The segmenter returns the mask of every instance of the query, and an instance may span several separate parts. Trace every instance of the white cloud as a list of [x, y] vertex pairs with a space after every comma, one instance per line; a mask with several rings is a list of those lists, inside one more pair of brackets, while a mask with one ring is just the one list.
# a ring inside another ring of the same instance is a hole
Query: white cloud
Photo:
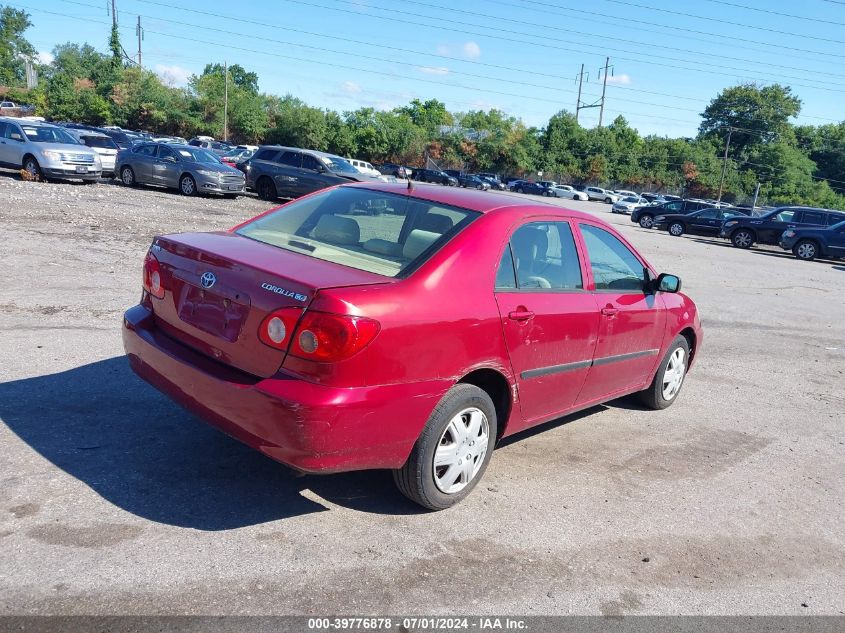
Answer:
[[191, 71], [176, 65], [171, 65], [157, 64], [154, 68], [155, 72], [164, 83], [170, 86], [183, 86], [187, 84], [189, 79], [192, 75]]
[[444, 67], [438, 67], [418, 66], [417, 69], [420, 72], [427, 74], [441, 75], [445, 75], [450, 72], [448, 68]]
[[466, 56], [472, 59], [478, 58], [481, 54], [481, 50], [479, 45], [473, 41], [467, 41], [463, 46], [463, 51]]
[[631, 83], [631, 77], [627, 74], [619, 74], [621, 75], [611, 76], [607, 77], [607, 84], [628, 85]]
[[361, 87], [358, 83], [351, 81], [346, 81], [342, 83], [341, 88], [342, 91], [347, 94], [357, 94], [362, 91]]
[[40, 63], [47, 65], [52, 63], [55, 58], [53, 54], [49, 52], [44, 51], [37, 53], [37, 58]]

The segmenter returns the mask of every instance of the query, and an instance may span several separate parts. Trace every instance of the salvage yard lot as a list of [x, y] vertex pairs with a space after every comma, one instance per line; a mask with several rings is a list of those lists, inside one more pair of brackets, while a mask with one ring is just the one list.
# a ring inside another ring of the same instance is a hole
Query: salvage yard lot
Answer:
[[[378, 613], [663, 614], [842, 614], [845, 610], [845, 457], [842, 428], [845, 406], [845, 262], [800, 262], [778, 249], [737, 250], [721, 240], [671, 236], [639, 228], [601, 203], [551, 201], [590, 212], [616, 225], [661, 271], [677, 273], [700, 308], [705, 344], [676, 404], [664, 412], [645, 411], [625, 398], [504, 441], [476, 492], [451, 510], [426, 514], [399, 495], [386, 471], [301, 477], [203, 424], [132, 375], [121, 352], [120, 317], [140, 296], [142, 259], [154, 233], [227, 228], [268, 207], [251, 196], [237, 200], [185, 198], [162, 190], [133, 190], [114, 185], [27, 184], [5, 171], [0, 174], [0, 213], [5, 274], [0, 299], [0, 613], [374, 614]], [[520, 201], [543, 199], [513, 194]]]

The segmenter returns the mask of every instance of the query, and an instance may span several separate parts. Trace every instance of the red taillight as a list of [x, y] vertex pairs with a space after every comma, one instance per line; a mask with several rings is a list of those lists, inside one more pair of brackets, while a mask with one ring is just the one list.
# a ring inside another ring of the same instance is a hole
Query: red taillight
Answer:
[[149, 294], [161, 300], [165, 295], [165, 291], [162, 283], [160, 265], [157, 259], [149, 252], [144, 260], [143, 273], [143, 287]]
[[265, 344], [271, 347], [284, 350], [288, 347], [297, 322], [302, 312], [302, 308], [283, 308], [270, 313], [262, 322], [259, 328], [259, 339]]
[[360, 351], [374, 339], [380, 328], [379, 322], [367, 318], [316, 312], [306, 312], [294, 335], [290, 353], [300, 358], [324, 362], [340, 361], [350, 357]]

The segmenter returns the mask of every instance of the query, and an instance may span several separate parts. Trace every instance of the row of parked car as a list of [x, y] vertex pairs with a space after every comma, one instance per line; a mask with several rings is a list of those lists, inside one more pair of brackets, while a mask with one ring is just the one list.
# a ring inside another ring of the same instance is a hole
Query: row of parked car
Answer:
[[736, 248], [747, 249], [757, 244], [775, 245], [793, 253], [799, 259], [810, 261], [817, 258], [836, 258], [845, 257], [845, 211], [795, 206], [753, 210], [747, 207], [734, 207], [716, 206], [710, 202], [702, 200], [676, 200], [636, 208], [631, 214], [631, 220], [644, 228], [664, 230], [671, 235], [677, 237], [687, 234], [727, 239]]

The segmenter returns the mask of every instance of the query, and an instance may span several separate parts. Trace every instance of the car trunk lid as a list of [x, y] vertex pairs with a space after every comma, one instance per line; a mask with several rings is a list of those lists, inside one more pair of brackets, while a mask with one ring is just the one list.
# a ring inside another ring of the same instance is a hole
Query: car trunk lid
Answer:
[[276, 373], [284, 359], [285, 351], [264, 345], [258, 338], [259, 328], [267, 314], [281, 308], [298, 308], [304, 311], [319, 290], [327, 288], [388, 283], [393, 281], [382, 276], [350, 268], [265, 244], [229, 232], [177, 234], [156, 238], [150, 251], [159, 263], [165, 294], [163, 299], [152, 299], [156, 323], [165, 333], [205, 355], [256, 376], [269, 377]]

